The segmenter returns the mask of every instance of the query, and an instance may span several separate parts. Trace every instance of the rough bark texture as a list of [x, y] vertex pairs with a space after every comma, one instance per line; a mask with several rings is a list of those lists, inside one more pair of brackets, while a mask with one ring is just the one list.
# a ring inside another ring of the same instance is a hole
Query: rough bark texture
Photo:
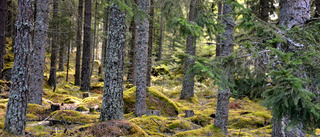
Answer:
[[110, 13], [109, 11], [109, 7], [108, 7], [104, 9], [104, 15], [105, 15], [103, 20], [104, 26], [103, 25], [104, 30], [103, 28], [104, 33], [103, 31], [104, 34], [102, 46], [102, 51], [101, 56], [102, 54], [101, 61], [101, 65], [103, 69], [105, 66], [106, 53], [107, 49], [108, 40], [107, 38], [108, 34], [109, 18]]
[[91, 42], [91, 19], [92, 1], [90, 0], [85, 0], [85, 9], [84, 28], [84, 32], [83, 51], [82, 63], [81, 80], [81, 85], [80, 90], [89, 91], [90, 89], [90, 66], [91, 50], [90, 46]]
[[164, 26], [164, 17], [163, 13], [161, 13], [160, 26], [160, 30], [159, 43], [157, 57], [157, 61], [161, 61], [162, 57], [162, 50], [163, 40]]
[[316, 11], [314, 16], [315, 18], [319, 18], [320, 16], [320, 0], [316, 0], [315, 3], [316, 7]]
[[[234, 28], [235, 24], [234, 21], [234, 17], [231, 13], [233, 12], [233, 8], [230, 4], [225, 3], [223, 7], [223, 14], [224, 16], [222, 20], [223, 25], [225, 25], [225, 31], [222, 35], [223, 39], [221, 41], [221, 56], [228, 56], [232, 54], [233, 50]], [[214, 123], [214, 125], [222, 129], [226, 136], [228, 133], [227, 129], [228, 127], [228, 122], [229, 102], [229, 98], [231, 93], [229, 87], [224, 87], [224, 90], [218, 90], [218, 98], [215, 118]], [[229, 75], [228, 72], [227, 75]]]
[[81, 72], [80, 74], [81, 58], [81, 50], [82, 44], [81, 46], [82, 33], [82, 29], [83, 25], [82, 27], [83, 9], [83, 0], [79, 0], [78, 11], [78, 15], [77, 20], [78, 24], [77, 31], [77, 38], [76, 42], [77, 46], [76, 55], [76, 61], [75, 78], [75, 83], [73, 84], [77, 85], [80, 85], [80, 76]]
[[261, 20], [262, 20], [266, 22], [268, 22], [269, 17], [270, 3], [269, 5], [270, 1], [271, 0], [260, 0], [260, 7], [261, 11], [260, 12], [260, 16]]
[[151, 4], [150, 11], [150, 15], [149, 13], [150, 18], [149, 23], [149, 31], [148, 48], [148, 54], [147, 71], [147, 86], [150, 87], [151, 85], [151, 77], [152, 61], [152, 57], [153, 35], [154, 31], [153, 33], [153, 28], [154, 24], [153, 26], [154, 12], [154, 0], [150, 0], [150, 6]]
[[7, 4], [7, 0], [1, 0], [0, 3], [0, 16], [1, 14], [0, 21], [0, 80], [2, 77], [2, 69], [4, 69], [4, 58], [6, 54], [5, 36], [6, 20]]
[[[137, 88], [136, 95], [136, 100], [135, 113], [138, 117], [146, 113], [146, 76], [147, 68], [148, 40], [148, 36], [149, 22], [148, 18], [141, 19], [143, 18], [139, 16], [137, 22], [137, 29], [136, 31], [138, 35], [137, 34], [135, 53], [135, 58], [137, 70], [137, 80], [136, 84]], [[141, 10], [147, 12], [149, 8], [149, 0], [137, 0], [137, 4]]]
[[[189, 57], [185, 57], [184, 71], [182, 89], [180, 99], [187, 99], [191, 97], [194, 97], [194, 78], [195, 74], [192, 72], [191, 71], [188, 75], [187, 72], [191, 65], [195, 63], [195, 61], [194, 59]], [[189, 34], [187, 37], [186, 54], [194, 56], [196, 55], [196, 37]], [[190, 4], [189, 19], [190, 22], [194, 21], [197, 15], [196, 7], [197, 5], [198, 0], [192, 0]]]
[[45, 63], [45, 59], [47, 40], [47, 32], [49, 17], [48, 13], [49, 7], [49, 0], [39, 0], [37, 1], [36, 14], [36, 20], [34, 29], [35, 29], [33, 50], [31, 54], [29, 84], [28, 104], [29, 103], [37, 104], [41, 105], [42, 103], [43, 84], [44, 76]]
[[107, 50], [107, 56], [105, 62], [105, 72], [104, 87], [103, 98], [102, 109], [99, 120], [104, 121], [116, 119], [123, 119], [123, 104], [124, 106], [123, 97], [123, 83], [124, 57], [124, 53], [126, 37], [126, 21], [125, 14], [121, 11], [119, 9], [116, 4], [115, 6], [110, 6], [110, 26], [109, 28], [110, 32], [108, 38], [108, 42], [109, 44]]
[[[217, 35], [216, 50], [216, 56], [220, 56], [221, 48], [221, 43], [220, 45], [221, 41], [221, 37], [218, 35]], [[218, 23], [220, 21], [221, 22], [222, 17], [221, 19], [222, 11], [222, 3], [220, 0], [218, 3], [218, 19], [217, 17]]]
[[30, 51], [32, 47], [33, 10], [33, 0], [18, 0], [18, 20], [16, 25], [17, 27], [17, 35], [15, 44], [14, 48], [15, 54], [13, 70], [12, 69], [13, 74], [12, 79], [12, 83], [9, 95], [9, 100], [7, 106], [4, 131], [5, 130], [13, 134], [20, 135], [25, 135], [26, 119], [27, 108], [28, 80], [28, 72], [30, 57]]
[[65, 48], [66, 44], [64, 43], [62, 44], [61, 45], [59, 49], [59, 69], [57, 70], [62, 71], [64, 71], [64, 64], [65, 60], [64, 62], [65, 56]]
[[310, 19], [310, 7], [311, 5], [310, 0], [280, 0], [280, 8], [279, 25], [285, 26], [290, 29], [297, 25], [299, 25], [303, 24], [308, 20]]
[[[284, 26], [288, 29], [290, 29], [297, 25], [303, 25], [306, 21], [310, 19], [310, 8], [311, 4], [310, 0], [303, 0], [305, 1], [299, 0], [280, 0], [280, 10], [279, 25], [283, 25]], [[305, 136], [302, 132], [302, 131], [297, 128], [295, 128], [295, 130], [290, 131], [286, 131], [284, 130], [286, 125], [290, 120], [290, 118], [286, 117], [279, 123], [279, 122], [274, 121], [272, 131], [272, 137], [276, 137], [280, 135], [287, 137], [300, 137]], [[284, 49], [283, 46], [282, 49]], [[289, 51], [284, 51], [287, 52]]]
[[58, 16], [58, 0], [54, 0], [53, 3], [53, 17], [52, 17], [54, 21], [53, 29], [54, 31], [52, 35], [53, 35], [52, 41], [51, 56], [51, 61], [50, 74], [48, 82], [51, 87], [56, 87], [56, 74], [57, 68], [56, 66], [57, 62], [57, 58], [58, 44], [57, 46], [58, 38], [58, 33], [57, 35], [58, 28], [57, 24]]
[[137, 75], [136, 72], [135, 55], [136, 35], [137, 35], [136, 30], [136, 26], [135, 19], [133, 16], [133, 18], [130, 25], [129, 31], [130, 31], [132, 36], [130, 42], [131, 40], [130, 45], [129, 56], [130, 62], [128, 74], [127, 79], [128, 83], [133, 84], [131, 85], [136, 86]]

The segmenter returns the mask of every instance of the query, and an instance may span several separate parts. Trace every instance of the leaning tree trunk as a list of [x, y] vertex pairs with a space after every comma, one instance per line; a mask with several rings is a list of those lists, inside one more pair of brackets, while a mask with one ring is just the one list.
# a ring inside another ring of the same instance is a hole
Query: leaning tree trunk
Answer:
[[58, 27], [57, 23], [58, 25], [57, 19], [58, 21], [58, 0], [54, 0], [53, 3], [53, 18], [52, 16], [53, 23], [53, 27], [54, 29], [52, 42], [51, 55], [51, 61], [50, 74], [48, 82], [50, 86], [55, 88], [56, 86], [56, 74], [57, 68], [56, 66], [57, 62], [57, 58], [58, 44], [57, 46], [58, 38]]
[[26, 120], [28, 92], [28, 81], [29, 71], [28, 73], [29, 67], [30, 56], [32, 46], [33, 16], [33, 0], [18, 0], [18, 20], [16, 24], [17, 28], [17, 35], [14, 50], [15, 51], [14, 64], [12, 71], [13, 75], [12, 76], [12, 83], [9, 95], [9, 99], [8, 101], [5, 119], [5, 125], [4, 130], [5, 130], [13, 134], [20, 135], [25, 135]]
[[83, 51], [82, 63], [81, 80], [81, 86], [80, 90], [89, 91], [90, 89], [90, 66], [91, 50], [90, 46], [91, 42], [91, 14], [92, 4], [91, 0], [85, 0], [85, 9], [84, 32]]
[[82, 21], [83, 13], [83, 0], [79, 0], [78, 11], [78, 15], [77, 20], [78, 24], [77, 29], [77, 38], [76, 42], [77, 46], [76, 55], [76, 62], [75, 79], [75, 83], [73, 84], [77, 85], [80, 85], [80, 73], [81, 57], [81, 50], [82, 44], [81, 46], [82, 32], [82, 23], [83, 19]]
[[[0, 16], [1, 14], [0, 21], [0, 80], [2, 77], [2, 69], [4, 69], [4, 59], [6, 52], [6, 43], [5, 43], [6, 41], [5, 36], [6, 20], [7, 4], [7, 0], [1, 0], [0, 3]], [[0, 89], [0, 94], [1, 92], [1, 87]]]
[[[306, 21], [310, 19], [310, 10], [311, 4], [310, 0], [280, 0], [280, 8], [279, 25], [288, 27], [287, 28], [287, 29], [291, 29], [295, 26], [297, 26], [302, 25], [306, 23]], [[286, 123], [289, 123], [291, 117], [287, 116], [280, 122], [273, 121], [272, 136], [275, 137], [279, 136], [292, 137], [298, 137], [305, 136], [301, 130], [296, 127], [291, 131], [285, 131], [284, 129], [286, 125]], [[291, 49], [287, 48], [288, 46], [285, 44], [281, 44], [280, 43], [281, 47], [278, 47], [285, 52], [290, 52]]]
[[48, 13], [49, 11], [49, 0], [38, 0], [37, 3], [36, 12], [36, 16], [34, 40], [34, 44], [33, 51], [31, 55], [30, 71], [29, 80], [29, 86], [28, 103], [38, 104], [41, 105], [42, 103], [43, 83], [44, 75], [45, 63], [45, 59], [47, 40], [47, 32], [49, 17]]
[[[194, 72], [187, 73], [192, 64], [196, 63], [195, 62], [195, 59], [189, 57], [185, 57], [184, 71], [182, 89], [180, 99], [187, 99], [191, 97], [194, 97], [194, 76], [195, 76]], [[197, 55], [196, 54], [196, 37], [189, 34], [187, 37], [186, 54], [193, 56]], [[193, 22], [195, 19], [197, 15], [196, 7], [198, 2], [198, 0], [192, 0], [190, 4], [189, 19], [190, 22]]]
[[[225, 31], [222, 35], [223, 39], [221, 41], [221, 56], [229, 56], [232, 54], [233, 50], [234, 28], [235, 24], [234, 21], [234, 17], [232, 14], [233, 10], [232, 6], [226, 3], [224, 3], [223, 8], [223, 14], [224, 16], [222, 22], [224, 26], [225, 24]], [[228, 133], [227, 129], [228, 125], [228, 121], [229, 103], [229, 98], [231, 94], [230, 89], [229, 87], [221, 87], [218, 91], [218, 98], [216, 112], [216, 116], [214, 121], [214, 125], [222, 129], [226, 136]], [[226, 71], [226, 75], [232, 75], [227, 72]]]
[[270, 1], [271, 0], [260, 0], [260, 7], [261, 11], [260, 12], [260, 16], [261, 20], [262, 20], [266, 22], [268, 22], [269, 17], [270, 3], [269, 5]]
[[[137, 88], [136, 93], [136, 97], [135, 112], [136, 116], [140, 116], [146, 113], [146, 77], [148, 49], [148, 36], [149, 22], [148, 18], [144, 18], [144, 19], [140, 16], [138, 16], [137, 23], [137, 30], [136, 28], [137, 33], [136, 46], [135, 51], [136, 59], [135, 57], [137, 72], [137, 79], [136, 86]], [[137, 4], [141, 10], [145, 11], [146, 13], [149, 9], [149, 0], [137, 0]]]
[[124, 12], [120, 11], [117, 5], [112, 5], [114, 6], [110, 6], [110, 25], [109, 29], [111, 33], [110, 32], [108, 38], [109, 44], [107, 50], [107, 56], [105, 62], [105, 72], [104, 85], [103, 100], [102, 109], [99, 120], [104, 121], [116, 119], [123, 119], [123, 103], [124, 105], [123, 98], [123, 85], [124, 55], [126, 40], [126, 18]]
[[150, 87], [151, 85], [151, 77], [152, 61], [152, 57], [153, 35], [153, 27], [154, 11], [154, 0], [150, 0], [151, 7], [149, 15], [150, 17], [150, 22], [149, 31], [148, 48], [148, 54], [147, 71], [147, 86]]

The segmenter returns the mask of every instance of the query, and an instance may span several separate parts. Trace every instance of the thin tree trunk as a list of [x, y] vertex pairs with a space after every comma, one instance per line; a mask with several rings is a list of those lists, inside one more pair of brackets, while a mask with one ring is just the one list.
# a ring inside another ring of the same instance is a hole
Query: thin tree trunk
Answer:
[[[221, 38], [219, 34], [217, 35], [216, 50], [216, 56], [220, 56], [221, 52]], [[221, 18], [222, 20], [221, 14], [222, 16], [222, 3], [220, 0], [218, 3], [218, 19], [217, 17], [218, 22], [222, 22], [222, 21]]]
[[[59, 69], [57, 70], [62, 71], [64, 71], [64, 64], [65, 60], [64, 62], [65, 56], [65, 48], [67, 44], [66, 45], [63, 41], [63, 44], [60, 45], [59, 52]], [[60, 39], [62, 39], [61, 37]]]
[[[148, 47], [148, 36], [149, 22], [148, 18], [141, 19], [143, 17], [139, 16], [138, 15], [137, 23], [137, 27], [136, 31], [138, 35], [137, 34], [135, 53], [136, 60], [137, 76], [136, 88], [137, 87], [136, 93], [136, 97], [135, 112], [136, 116], [140, 116], [146, 113], [146, 76]], [[137, 0], [137, 4], [141, 10], [145, 11], [146, 13], [149, 9], [149, 0]]]
[[14, 65], [12, 71], [13, 75], [12, 76], [12, 83], [9, 95], [9, 99], [7, 105], [5, 120], [4, 129], [5, 130], [13, 134], [20, 135], [24, 136], [25, 134], [26, 121], [28, 93], [28, 83], [29, 71], [28, 73], [29, 67], [30, 57], [32, 45], [33, 13], [33, 0], [18, 0], [18, 20], [16, 24], [17, 28], [17, 33], [16, 42], [14, 48], [15, 54]]
[[151, 77], [152, 61], [152, 57], [153, 35], [153, 28], [154, 24], [153, 26], [154, 12], [154, 0], [150, 0], [150, 3], [151, 7], [149, 15], [150, 17], [149, 35], [148, 44], [148, 54], [147, 71], [147, 86], [150, 87], [151, 85]]
[[104, 27], [103, 32], [104, 30], [103, 34], [104, 32], [103, 38], [102, 51], [101, 56], [102, 54], [101, 60], [101, 64], [102, 68], [105, 68], [106, 51], [107, 49], [108, 40], [107, 38], [108, 34], [109, 20], [109, 15], [110, 17], [109, 12], [110, 14], [109, 9], [109, 7], [108, 7], [104, 9], [104, 16], [105, 14], [104, 19]]
[[124, 119], [123, 112], [123, 81], [124, 59], [125, 55], [124, 55], [126, 40], [126, 18], [124, 13], [118, 9], [118, 5], [110, 6], [110, 26], [109, 28], [111, 32], [108, 37], [109, 40], [107, 52], [105, 71], [104, 88], [102, 109], [99, 120], [104, 121], [116, 119]]
[[260, 0], [260, 6], [261, 10], [260, 14], [261, 12], [260, 16], [261, 20], [266, 21], [264, 22], [268, 22], [269, 17], [270, 3], [269, 5], [270, 1], [271, 0]]
[[90, 76], [92, 76], [94, 69], [95, 55], [95, 48], [97, 51], [96, 39], [97, 39], [96, 35], [97, 29], [96, 31], [97, 21], [96, 23], [97, 19], [96, 20], [97, 16], [97, 7], [98, 3], [97, 0], [95, 2], [95, 9], [94, 24], [94, 34], [93, 39], [92, 54], [92, 64], [91, 69]]
[[49, 19], [49, 0], [38, 0], [36, 9], [37, 13], [36, 16], [34, 40], [34, 45], [31, 57], [29, 81], [29, 86], [28, 103], [38, 104], [41, 105], [42, 103], [43, 85], [44, 75], [46, 51], [47, 39], [47, 31]]
[[162, 52], [163, 40], [164, 26], [164, 16], [162, 12], [161, 14], [160, 27], [160, 31], [159, 44], [157, 56], [157, 61], [161, 61], [162, 57]]
[[70, 60], [69, 62], [70, 58], [70, 50], [71, 44], [70, 39], [68, 43], [70, 44], [68, 44], [68, 48], [67, 51], [68, 49], [67, 53], [68, 51], [67, 58], [67, 68], [66, 81], [68, 81], [69, 77], [68, 78], [69, 74], [69, 66]]
[[[223, 8], [223, 15], [224, 15], [222, 23], [226, 26], [225, 31], [222, 35], [223, 39], [221, 41], [221, 56], [229, 56], [232, 54], [234, 45], [233, 43], [234, 35], [234, 28], [235, 24], [234, 19], [234, 15], [232, 15], [233, 10], [232, 6], [226, 3], [224, 3]], [[216, 112], [216, 116], [214, 121], [214, 125], [222, 129], [222, 131], [226, 134], [224, 135], [228, 135], [227, 126], [228, 128], [228, 122], [229, 102], [229, 98], [231, 93], [229, 87], [221, 87], [218, 91], [218, 98]], [[232, 75], [227, 72], [226, 71], [227, 79], [226, 79], [228, 82], [228, 75]]]
[[84, 28], [84, 32], [83, 51], [82, 63], [81, 80], [81, 85], [80, 90], [87, 91], [91, 90], [90, 89], [90, 66], [91, 50], [90, 46], [91, 42], [91, 16], [92, 4], [91, 0], [85, 0], [85, 9]]
[[5, 44], [6, 40], [5, 36], [6, 20], [7, 4], [7, 0], [1, 0], [0, 3], [0, 16], [1, 14], [0, 21], [0, 52], [1, 50], [0, 55], [0, 80], [2, 77], [2, 69], [4, 69], [4, 58], [6, 54], [6, 42]]
[[[191, 65], [195, 63], [195, 61], [194, 59], [189, 57], [185, 57], [184, 71], [182, 89], [180, 99], [187, 99], [191, 97], [194, 97], [194, 78], [195, 74], [192, 72], [188, 74], [187, 73], [187, 72]], [[197, 55], [196, 54], [196, 37], [189, 34], [187, 37], [186, 54], [193, 56]], [[190, 4], [189, 19], [190, 22], [194, 21], [197, 15], [197, 11], [196, 8], [198, 1], [199, 0], [192, 0]]]
[[128, 82], [129, 83], [133, 85], [134, 86], [136, 86], [137, 75], [136, 71], [137, 72], [135, 60], [135, 54], [136, 42], [135, 44], [136, 38], [136, 26], [135, 19], [133, 16], [133, 18], [130, 25], [129, 31], [130, 31], [132, 36], [130, 42], [131, 40], [130, 44], [129, 55], [130, 62], [128, 74], [127, 78]]
[[48, 82], [50, 86], [55, 88], [56, 86], [56, 74], [57, 68], [56, 66], [57, 62], [57, 58], [58, 44], [57, 46], [58, 38], [58, 33], [57, 35], [58, 28], [57, 24], [58, 16], [58, 0], [54, 0], [53, 3], [53, 22], [54, 20], [53, 28], [54, 28], [52, 44], [51, 53], [51, 61], [50, 74]]
[[79, 0], [78, 10], [78, 14], [77, 18], [78, 22], [77, 33], [77, 38], [76, 45], [77, 43], [76, 58], [76, 62], [75, 79], [75, 83], [73, 84], [77, 85], [80, 85], [80, 74], [81, 58], [81, 50], [82, 44], [81, 46], [82, 30], [82, 23], [83, 19], [82, 21], [83, 15], [83, 0]]

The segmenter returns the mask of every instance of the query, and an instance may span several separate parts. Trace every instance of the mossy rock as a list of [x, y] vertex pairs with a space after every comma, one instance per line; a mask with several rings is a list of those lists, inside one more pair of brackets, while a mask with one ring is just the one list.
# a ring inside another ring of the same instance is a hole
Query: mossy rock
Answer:
[[[162, 123], [166, 123], [166, 122], [168, 119], [164, 117], [161, 117], [153, 115], [149, 116], [144, 115], [141, 117], [139, 117], [131, 119], [130, 122], [134, 123], [139, 126], [143, 129], [149, 132], [153, 133], [157, 133], [159, 129], [159, 125], [155, 123], [152, 119], [153, 119], [159, 123], [163, 124], [161, 125], [167, 125]], [[166, 129], [165, 128], [161, 128], [161, 133], [166, 132]]]
[[89, 129], [89, 135], [98, 136], [126, 136], [139, 137], [143, 136], [146, 137], [150, 136], [147, 133], [138, 126], [136, 124], [123, 120], [112, 120], [110, 121], [97, 123], [95, 124], [90, 128]]
[[221, 137], [225, 136], [223, 132], [220, 128], [216, 127], [211, 124], [212, 125], [206, 126], [206, 127], [194, 130], [186, 131], [175, 134], [173, 137], [186, 137], [203, 136], [208, 136]]
[[235, 128], [257, 128], [262, 127], [264, 126], [265, 120], [263, 118], [254, 116], [252, 115], [244, 115], [240, 116], [236, 116], [229, 118], [230, 127]]
[[82, 105], [78, 107], [77, 106], [76, 111], [81, 111], [79, 112], [84, 111], [88, 111], [89, 109]]
[[[51, 110], [49, 106], [40, 105], [36, 104], [30, 104], [29, 102], [27, 110], [27, 116], [29, 113], [29, 117], [33, 120], [37, 120], [46, 118], [51, 112]], [[34, 118], [38, 117], [37, 118], [39, 119], [32, 119]]]
[[61, 110], [53, 112], [50, 115], [54, 118], [52, 119], [61, 120], [65, 119], [67, 121], [77, 122], [86, 123], [90, 123], [97, 122], [97, 121], [99, 117], [99, 115], [97, 115], [83, 114], [83, 113], [72, 110]]
[[192, 123], [199, 125], [203, 127], [207, 126], [207, 125], [211, 124], [210, 121], [212, 120], [209, 116], [208, 114], [208, 116], [201, 114], [197, 114], [193, 117], [188, 118], [190, 119]]
[[[162, 116], [174, 116], [178, 115], [179, 111], [178, 107], [176, 105], [172, 100], [168, 98], [163, 94], [155, 89], [151, 87], [150, 87], [148, 88], [147, 89], [147, 95], [146, 100], [147, 106], [147, 110], [152, 108], [152, 109], [156, 110], [160, 110]], [[131, 112], [134, 111], [135, 111], [136, 93], [136, 87], [134, 87], [124, 92], [124, 111], [126, 114]]]

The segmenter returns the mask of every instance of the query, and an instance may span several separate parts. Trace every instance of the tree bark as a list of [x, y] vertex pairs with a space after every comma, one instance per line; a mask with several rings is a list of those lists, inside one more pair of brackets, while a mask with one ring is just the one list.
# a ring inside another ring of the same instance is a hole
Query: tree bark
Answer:
[[77, 20], [78, 24], [77, 31], [77, 38], [76, 45], [77, 43], [76, 58], [76, 65], [75, 76], [75, 80], [74, 84], [76, 85], [80, 85], [80, 76], [81, 72], [80, 74], [81, 57], [81, 51], [82, 43], [81, 45], [82, 33], [82, 27], [83, 27], [82, 23], [83, 19], [82, 21], [83, 15], [83, 0], [79, 0], [78, 11], [78, 15]]
[[92, 63], [91, 67], [90, 78], [92, 75], [94, 70], [94, 66], [95, 58], [97, 59], [97, 55], [95, 53], [95, 49], [97, 50], [96, 40], [97, 40], [96, 34], [97, 32], [96, 28], [97, 24], [97, 9], [98, 1], [96, 0], [95, 3], [95, 9], [94, 24], [94, 32], [92, 48]]
[[148, 48], [148, 54], [147, 71], [147, 86], [150, 87], [151, 85], [151, 77], [152, 61], [152, 56], [153, 40], [153, 28], [154, 24], [153, 26], [154, 12], [154, 0], [150, 0], [151, 9], [150, 10], [149, 17], [150, 15], [149, 27], [149, 31]]
[[126, 18], [124, 12], [120, 11], [117, 5], [112, 5], [114, 6], [110, 6], [110, 25], [109, 29], [111, 33], [109, 33], [108, 39], [109, 43], [107, 51], [107, 55], [106, 60], [104, 85], [103, 100], [102, 109], [99, 120], [104, 121], [116, 119], [123, 119], [123, 85], [124, 55], [126, 40]]
[[36, 12], [37, 10], [36, 16], [34, 40], [34, 45], [33, 50], [31, 54], [29, 82], [29, 86], [28, 103], [38, 104], [41, 105], [42, 103], [43, 84], [44, 76], [46, 47], [47, 43], [47, 31], [49, 19], [49, 0], [38, 0], [37, 3]]
[[105, 68], [105, 63], [106, 55], [108, 40], [107, 38], [108, 34], [109, 20], [110, 12], [109, 7], [108, 7], [104, 9], [104, 20], [103, 18], [104, 28], [103, 33], [104, 33], [102, 48], [102, 54], [101, 52], [102, 57], [101, 60], [101, 64], [102, 68]]
[[136, 66], [135, 61], [135, 55], [136, 41], [135, 43], [136, 39], [136, 26], [135, 19], [133, 16], [132, 22], [131, 20], [129, 31], [130, 31], [132, 36], [130, 42], [131, 40], [130, 44], [129, 55], [130, 62], [129, 69], [128, 73], [127, 78], [128, 83], [133, 84], [131, 85], [136, 86], [137, 74]]
[[[194, 76], [195, 76], [194, 72], [190, 72], [188, 75], [187, 72], [191, 65], [195, 63], [195, 61], [194, 59], [189, 57], [185, 57], [184, 71], [182, 89], [180, 99], [184, 99], [184, 100], [194, 96]], [[189, 34], [187, 37], [186, 54], [193, 56], [197, 55], [196, 54], [196, 37]], [[189, 17], [189, 22], [193, 22], [195, 19], [197, 15], [197, 11], [196, 8], [198, 1], [199, 0], [191, 0], [190, 6]]]
[[2, 77], [2, 69], [4, 69], [4, 60], [6, 53], [6, 40], [5, 36], [6, 20], [7, 4], [7, 0], [1, 0], [0, 3], [0, 16], [1, 14], [0, 21], [0, 80]]
[[59, 69], [57, 70], [62, 71], [64, 71], [64, 64], [65, 60], [64, 62], [65, 56], [65, 51], [66, 43], [62, 42], [64, 43], [60, 45], [59, 52]]
[[[141, 16], [138, 16], [137, 25], [137, 29], [136, 29], [138, 36], [136, 40], [136, 46], [135, 51], [137, 75], [137, 80], [136, 84], [137, 88], [136, 93], [136, 97], [135, 112], [136, 116], [140, 116], [146, 113], [146, 79], [148, 48], [148, 36], [149, 22], [148, 18], [144, 18], [143, 20]], [[147, 13], [148, 9], [149, 11], [149, 0], [137, 0], [137, 4], [141, 10], [142, 10]]]
[[[310, 15], [311, 1], [309, 0], [303, 0], [305, 1], [297, 0], [280, 0], [280, 10], [279, 25], [285, 26], [287, 29], [291, 29], [295, 26], [303, 25], [306, 21], [310, 19]], [[301, 130], [296, 127], [291, 131], [285, 131], [284, 129], [286, 125], [290, 120], [290, 118], [289, 117], [285, 117], [281, 122], [274, 121], [272, 129], [272, 136], [275, 137], [281, 135], [287, 137], [300, 137], [305, 136]], [[279, 47], [283, 50], [285, 50], [285, 52], [289, 52], [290, 49], [286, 49], [282, 46], [286, 46], [283, 44], [279, 44], [283, 47]]]
[[270, 3], [269, 5], [270, 1], [271, 0], [260, 0], [260, 9], [261, 7], [260, 16], [261, 20], [266, 21], [264, 22], [268, 22], [269, 18]]
[[12, 69], [13, 74], [12, 79], [12, 83], [9, 95], [9, 100], [7, 106], [4, 131], [5, 130], [13, 134], [20, 135], [24, 136], [25, 134], [26, 120], [28, 92], [28, 80], [29, 74], [28, 70], [29, 70], [30, 55], [32, 46], [33, 18], [33, 0], [18, 0], [18, 20], [16, 24], [17, 28], [17, 35], [15, 44], [14, 49], [15, 53], [13, 71]]
[[164, 16], [162, 12], [161, 14], [160, 25], [160, 29], [159, 44], [157, 56], [157, 61], [161, 61], [162, 57], [162, 53], [163, 41], [164, 25]]
[[51, 52], [51, 61], [50, 74], [48, 82], [51, 87], [56, 87], [56, 74], [57, 68], [56, 66], [57, 62], [57, 58], [58, 44], [57, 46], [58, 38], [58, 27], [57, 23], [58, 25], [57, 19], [58, 21], [58, 0], [54, 0], [53, 3], [53, 23], [54, 21], [53, 28], [54, 32], [53, 33], [52, 45]]
[[[222, 21], [223, 25], [225, 25], [225, 31], [222, 35], [223, 39], [221, 41], [221, 56], [229, 56], [232, 54], [233, 50], [234, 28], [235, 24], [234, 19], [234, 15], [232, 15], [233, 9], [233, 7], [227, 3], [224, 3], [223, 8], [223, 16], [224, 14]], [[228, 135], [227, 126], [228, 128], [228, 122], [229, 102], [229, 98], [231, 93], [229, 87], [223, 87], [223, 90], [220, 86], [220, 88], [218, 91], [218, 98], [216, 112], [216, 116], [214, 121], [214, 125], [222, 129], [222, 131], [226, 134], [224, 135]], [[230, 75], [227, 71], [225, 75]]]
[[310, 19], [310, 11], [311, 5], [310, 0], [280, 0], [280, 8], [279, 25], [281, 25], [285, 26], [289, 29], [290, 29], [297, 25], [301, 25], [305, 23], [306, 21]]
[[90, 46], [91, 42], [91, 19], [92, 1], [90, 0], [85, 0], [85, 9], [84, 32], [83, 51], [82, 63], [81, 80], [81, 85], [80, 90], [89, 91], [90, 89], [90, 66], [91, 50]]
[[[217, 35], [216, 50], [216, 56], [220, 56], [221, 52], [221, 38], [219, 34]], [[221, 14], [222, 16], [222, 3], [220, 0], [218, 3], [218, 17], [217, 18], [218, 22], [222, 22], [222, 21], [221, 18], [222, 20]]]

